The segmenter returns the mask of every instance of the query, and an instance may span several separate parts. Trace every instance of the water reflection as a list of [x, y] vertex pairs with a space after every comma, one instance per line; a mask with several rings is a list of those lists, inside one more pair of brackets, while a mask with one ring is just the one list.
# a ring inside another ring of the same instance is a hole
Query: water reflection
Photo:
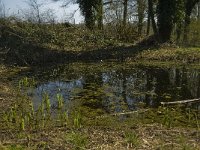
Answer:
[[45, 92], [50, 97], [50, 101], [53, 107], [56, 107], [57, 103], [57, 94], [63, 95], [62, 96], [63, 98], [68, 105], [70, 103], [70, 99], [74, 97], [79, 93], [79, 89], [82, 89], [83, 87], [83, 82], [84, 82], [82, 78], [71, 81], [54, 81], [56, 82], [51, 81], [40, 85], [36, 88], [33, 95], [34, 105], [36, 108], [40, 105], [42, 98]]
[[[92, 99], [92, 100], [98, 104], [89, 107], [96, 107], [103, 108], [108, 112], [118, 112], [137, 109], [139, 102], [143, 102], [146, 106], [157, 107], [161, 101], [165, 101], [182, 100], [196, 98], [200, 98], [200, 70], [196, 69], [189, 69], [183, 68], [179, 69], [175, 68], [166, 69], [156, 68], [137, 68], [127, 69], [125, 68], [116, 70], [108, 71], [97, 71], [89, 72], [85, 71], [77, 73], [75, 71], [67, 74], [75, 74], [74, 79], [70, 79], [70, 81], [59, 80], [51, 81], [39, 85], [36, 89], [34, 95], [34, 101], [37, 106], [41, 101], [42, 93], [47, 92], [51, 99], [51, 103], [56, 104], [56, 94], [60, 93], [68, 104], [75, 96], [79, 95], [81, 100], [86, 103]], [[64, 75], [61, 72], [62, 80]]]

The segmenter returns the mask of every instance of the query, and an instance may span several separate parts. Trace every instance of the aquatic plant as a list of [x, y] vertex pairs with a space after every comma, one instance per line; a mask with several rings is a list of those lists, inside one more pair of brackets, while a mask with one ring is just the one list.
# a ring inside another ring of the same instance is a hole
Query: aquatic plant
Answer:
[[74, 115], [74, 127], [77, 128], [81, 128], [82, 118], [81, 113], [78, 111], [76, 111]]
[[63, 96], [60, 94], [55, 95], [57, 96], [58, 105], [58, 109], [61, 110], [62, 110], [64, 103]]
[[74, 148], [74, 149], [78, 150], [81, 149], [85, 149], [86, 144], [87, 146], [88, 141], [88, 137], [85, 135], [78, 132], [71, 131], [73, 132], [66, 134], [66, 141], [67, 141], [73, 144]]
[[42, 102], [44, 103], [46, 111], [46, 115], [49, 120], [51, 117], [51, 104], [49, 96], [46, 92], [43, 94]]
[[21, 118], [20, 129], [24, 131], [25, 129], [25, 122], [24, 118]]
[[163, 111], [164, 115], [163, 120], [163, 124], [167, 126], [169, 129], [172, 125], [173, 121], [173, 115], [172, 115], [170, 110], [168, 109], [170, 108], [166, 108], [162, 110], [165, 110]]
[[139, 146], [140, 142], [139, 137], [136, 132], [130, 131], [128, 132], [127, 132], [124, 134], [126, 143], [132, 146], [129, 146], [132, 147], [134, 146], [135, 147]]
[[30, 88], [35, 86], [36, 84], [35, 80], [36, 79], [32, 78], [25, 77], [21, 79], [18, 83], [18, 87], [19, 89], [26, 88]]

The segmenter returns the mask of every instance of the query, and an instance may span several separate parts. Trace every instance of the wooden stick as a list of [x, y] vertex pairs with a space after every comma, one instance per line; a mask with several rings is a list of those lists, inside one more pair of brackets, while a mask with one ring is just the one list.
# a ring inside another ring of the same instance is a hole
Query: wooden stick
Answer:
[[116, 116], [125, 115], [137, 113], [142, 113], [147, 111], [150, 109], [141, 109], [143, 110], [134, 111], [124, 112], [120, 113], [106, 114], [108, 115], [97, 116], [97, 118], [102, 118], [110, 116]]
[[198, 99], [192, 99], [179, 101], [169, 102], [161, 102], [162, 105], [175, 104], [180, 104], [189, 103], [196, 102], [200, 102], [200, 98]]

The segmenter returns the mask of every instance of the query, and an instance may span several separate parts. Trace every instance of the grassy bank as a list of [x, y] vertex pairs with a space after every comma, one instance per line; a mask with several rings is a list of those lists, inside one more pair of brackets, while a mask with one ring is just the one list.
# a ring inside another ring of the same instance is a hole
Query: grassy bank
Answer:
[[176, 62], [186, 64], [195, 63], [199, 63], [200, 61], [200, 49], [199, 47], [193, 48], [187, 47], [189, 48], [173, 48], [167, 47], [169, 48], [163, 48], [148, 50], [146, 50], [140, 53], [136, 56], [136, 59], [141, 60], [153, 61], [172, 62]]

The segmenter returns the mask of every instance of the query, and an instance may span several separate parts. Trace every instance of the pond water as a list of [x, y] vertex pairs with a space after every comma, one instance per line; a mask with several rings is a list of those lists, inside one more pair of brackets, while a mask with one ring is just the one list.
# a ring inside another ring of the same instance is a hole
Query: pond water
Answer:
[[[52, 107], [56, 107], [57, 103], [57, 94], [62, 95], [63, 99], [65, 100], [66, 106], [71, 107], [75, 100], [84, 105], [95, 109], [99, 108], [109, 113], [127, 111], [136, 110], [142, 102], [143, 105], [147, 107], [155, 107], [159, 106], [161, 101], [173, 101], [191, 99], [200, 97], [200, 69], [188, 69], [185, 67], [180, 67], [178, 68], [174, 67], [166, 68], [138, 66], [132, 66], [125, 64], [121, 64], [120, 67], [112, 63], [102, 64], [71, 64], [53, 67], [45, 68], [42, 69], [36, 73], [34, 71], [35, 77], [39, 81], [36, 87], [33, 91], [32, 97], [34, 102], [34, 106], [38, 106], [41, 102], [43, 93], [48, 93], [51, 100]], [[200, 107], [200, 105], [196, 103], [196, 107]]]

